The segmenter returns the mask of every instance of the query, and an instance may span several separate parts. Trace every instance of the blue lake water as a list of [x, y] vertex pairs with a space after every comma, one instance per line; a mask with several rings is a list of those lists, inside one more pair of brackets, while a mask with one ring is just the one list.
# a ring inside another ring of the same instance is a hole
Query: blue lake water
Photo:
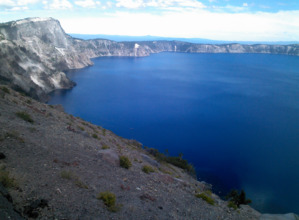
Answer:
[[62, 104], [67, 112], [104, 127], [125, 138], [136, 139], [146, 146], [157, 148], [163, 153], [167, 148], [171, 155], [178, 155], [181, 151], [185, 158], [196, 167], [199, 179], [211, 183], [215, 192], [223, 195], [233, 188], [244, 189], [248, 197], [253, 201], [252, 206], [263, 212], [281, 213], [292, 212], [299, 213], [299, 57], [292, 56], [261, 54], [198, 54], [176, 53], [161, 53], [142, 58], [105, 57], [94, 59], [94, 66], [68, 73], [69, 77], [78, 84], [71, 90], [54, 92], [49, 104]]

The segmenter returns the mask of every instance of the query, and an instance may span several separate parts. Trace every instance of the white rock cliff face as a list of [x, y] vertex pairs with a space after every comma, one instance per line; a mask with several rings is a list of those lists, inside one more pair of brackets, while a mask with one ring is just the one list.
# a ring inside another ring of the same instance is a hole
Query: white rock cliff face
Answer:
[[216, 45], [194, 44], [185, 42], [173, 41], [156, 41], [134, 42], [116, 42], [102, 39], [88, 40], [75, 39], [66, 34], [58, 21], [52, 18], [29, 18], [21, 20], [0, 24], [0, 80], [5, 81], [18, 89], [22, 90], [37, 99], [46, 100], [48, 93], [54, 90], [71, 88], [74, 84], [67, 77], [63, 71], [81, 68], [92, 65], [90, 58], [105, 56], [147, 56], [153, 53], [157, 53], [165, 51], [173, 52], [204, 53], [268, 53], [292, 55], [299, 55], [299, 45], [290, 45], [286, 46], [276, 45], [248, 45], [232, 44]]

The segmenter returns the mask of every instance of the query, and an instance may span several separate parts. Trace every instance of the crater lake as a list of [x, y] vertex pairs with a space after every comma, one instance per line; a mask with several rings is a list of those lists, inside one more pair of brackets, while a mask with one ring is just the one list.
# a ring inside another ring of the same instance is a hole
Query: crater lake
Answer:
[[199, 180], [211, 183], [215, 193], [223, 196], [233, 188], [245, 190], [247, 197], [253, 200], [251, 206], [262, 212], [281, 213], [294, 212], [299, 214], [299, 57], [293, 56], [262, 54], [202, 54], [180, 53], [162, 53], [140, 58], [120, 57], [104, 57], [93, 59], [94, 66], [69, 72], [68, 76], [78, 85], [70, 90], [54, 91], [48, 104], [62, 104], [67, 112], [108, 129], [125, 138], [138, 140], [145, 146], [156, 148], [163, 152], [168, 151], [173, 157], [183, 152], [183, 158], [193, 164], [196, 169]]

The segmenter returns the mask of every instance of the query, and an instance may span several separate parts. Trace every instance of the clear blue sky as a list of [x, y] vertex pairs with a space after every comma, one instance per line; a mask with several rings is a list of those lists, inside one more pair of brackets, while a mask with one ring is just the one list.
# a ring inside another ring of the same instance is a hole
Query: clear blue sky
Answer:
[[130, 35], [137, 36], [148, 35], [169, 37], [204, 38], [219, 40], [270, 41], [299, 41], [299, 0], [203, 0], [199, 1], [195, 0], [45, 0], [41, 1], [35, 0], [0, 0], [0, 22], [4, 22], [29, 17], [52, 17], [60, 20], [62, 25], [66, 32], [71, 33], [94, 34]]

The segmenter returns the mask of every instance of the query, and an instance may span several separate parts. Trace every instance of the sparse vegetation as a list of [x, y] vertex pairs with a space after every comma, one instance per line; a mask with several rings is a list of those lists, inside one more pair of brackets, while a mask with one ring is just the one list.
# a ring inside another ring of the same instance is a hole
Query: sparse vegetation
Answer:
[[63, 172], [62, 170], [60, 174], [62, 178], [67, 179], [69, 180], [73, 178], [73, 173], [70, 171], [63, 170]]
[[122, 167], [128, 169], [132, 166], [132, 164], [128, 157], [124, 156], [120, 156], [119, 159], [121, 168]]
[[80, 129], [82, 131], [86, 130], [85, 129], [85, 128], [81, 126], [77, 126], [79, 130]]
[[17, 184], [15, 180], [15, 179], [10, 176], [9, 172], [2, 169], [0, 171], [0, 181], [3, 185], [4, 187], [8, 188], [12, 188], [17, 186]]
[[102, 192], [98, 194], [97, 199], [102, 200], [108, 209], [108, 210], [112, 212], [116, 212], [120, 209], [122, 205], [118, 204], [117, 206], [116, 202], [116, 198], [115, 194], [112, 193], [108, 191], [104, 192]]
[[148, 174], [150, 173], [155, 172], [154, 168], [150, 167], [152, 166], [145, 165], [144, 167], [143, 165], [142, 171]]
[[103, 150], [108, 149], [109, 149], [111, 148], [107, 145], [103, 145], [102, 148]]
[[24, 143], [25, 143], [24, 139], [21, 137], [20, 136], [18, 132], [13, 130], [13, 131], [10, 132], [6, 132], [4, 136], [4, 138], [12, 138], [19, 141], [19, 142]]
[[30, 123], [34, 123], [33, 119], [31, 117], [28, 113], [24, 112], [17, 112], [16, 115], [17, 116], [25, 121], [29, 122]]
[[231, 202], [231, 206], [232, 206], [232, 202], [237, 208], [239, 208], [241, 204], [246, 204], [244, 205], [251, 203], [251, 200], [250, 199], [246, 199], [246, 195], [244, 190], [241, 190], [240, 194], [238, 190], [232, 190], [226, 197], [229, 201], [230, 202], [229, 205]]
[[5, 93], [10, 94], [10, 90], [6, 87], [2, 87], [1, 90]]
[[159, 161], [161, 162], [162, 161], [166, 162], [183, 169], [185, 170], [191, 175], [195, 177], [196, 177], [196, 173], [195, 169], [192, 165], [188, 163], [188, 161], [182, 158], [184, 156], [181, 154], [176, 157], [172, 156], [168, 156], [158, 151], [157, 149], [145, 147], [146, 151], [152, 155]]
[[88, 186], [81, 181], [80, 179], [76, 178], [75, 181], [75, 183], [79, 188], [88, 189]]
[[79, 179], [79, 177], [74, 174], [73, 173], [72, 171], [63, 170], [60, 174], [61, 178], [69, 180], [73, 180], [76, 186], [78, 186], [80, 188], [88, 189], [88, 186]]
[[205, 192], [201, 193], [199, 193], [195, 195], [197, 198], [200, 198], [207, 202], [209, 204], [213, 205], [215, 204], [215, 200], [209, 195]]
[[97, 134], [92, 134], [92, 137], [96, 139], [98, 139], [98, 138]]
[[103, 132], [103, 136], [106, 136], [106, 129], [104, 127], [102, 131]]
[[229, 201], [227, 206], [230, 208], [233, 208], [235, 211], [238, 207], [234, 202], [230, 201]]
[[108, 191], [104, 192], [102, 192], [98, 194], [97, 198], [102, 200], [107, 207], [110, 207], [115, 206], [116, 201], [116, 197], [115, 194], [112, 193]]

